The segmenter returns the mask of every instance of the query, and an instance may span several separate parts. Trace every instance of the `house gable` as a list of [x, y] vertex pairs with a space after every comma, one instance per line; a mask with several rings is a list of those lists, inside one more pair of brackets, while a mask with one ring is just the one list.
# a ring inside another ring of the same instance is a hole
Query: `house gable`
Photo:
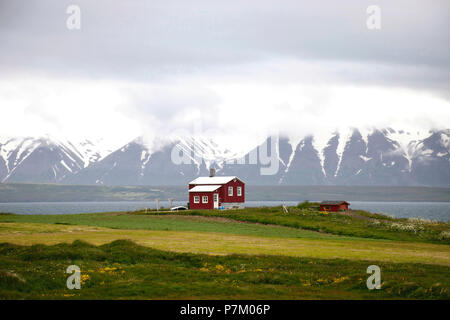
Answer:
[[[236, 176], [229, 177], [200, 177], [193, 180], [189, 183], [189, 197], [190, 207], [193, 209], [214, 209], [214, 199], [213, 201], [214, 194], [218, 194], [219, 206], [232, 207], [241, 206], [245, 201], [245, 183]], [[194, 203], [194, 196], [200, 196], [198, 197], [208, 196], [208, 203]]]

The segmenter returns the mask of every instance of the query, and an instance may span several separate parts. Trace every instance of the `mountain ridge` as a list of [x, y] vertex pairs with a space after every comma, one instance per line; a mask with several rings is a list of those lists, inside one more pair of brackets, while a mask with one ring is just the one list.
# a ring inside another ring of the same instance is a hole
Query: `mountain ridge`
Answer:
[[[287, 136], [270, 137], [243, 155], [221, 147], [211, 139], [196, 137], [183, 137], [168, 139], [156, 149], [149, 148], [142, 136], [115, 150], [107, 150], [88, 140], [75, 143], [67, 140], [61, 141], [47, 137], [35, 138], [8, 138], [0, 141], [0, 182], [19, 182], [106, 185], [181, 185], [200, 175], [207, 175], [209, 167], [215, 167], [218, 175], [237, 175], [248, 183], [258, 185], [350, 185], [425, 186], [450, 187], [450, 129], [438, 130], [425, 133], [411, 133], [390, 128], [365, 130], [354, 128], [348, 130], [325, 133], [321, 136], [307, 135], [298, 141]], [[268, 176], [264, 171], [273, 171]]]

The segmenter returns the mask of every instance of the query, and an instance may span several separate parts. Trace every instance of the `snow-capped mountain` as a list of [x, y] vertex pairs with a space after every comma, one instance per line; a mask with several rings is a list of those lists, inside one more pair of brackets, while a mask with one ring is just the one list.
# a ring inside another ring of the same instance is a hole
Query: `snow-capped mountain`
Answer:
[[351, 129], [301, 137], [281, 137], [277, 139], [268, 139], [245, 154], [239, 154], [220, 146], [210, 139], [197, 137], [185, 137], [147, 141], [140, 137], [112, 152], [97, 143], [86, 141], [74, 143], [43, 138], [5, 139], [0, 141], [0, 179], [4, 182], [47, 182], [73, 184], [134, 185], [182, 185], [200, 175], [207, 175], [209, 167], [215, 167], [218, 175], [237, 175], [249, 184], [280, 185], [367, 185], [410, 186], [418, 185], [450, 187], [450, 130], [421, 133], [404, 131], [389, 128], [365, 130]]
[[85, 139], [83, 140], [74, 142], [70, 141], [67, 141], [66, 144], [71, 147], [72, 150], [83, 160], [84, 164], [84, 168], [103, 159], [107, 156], [114, 151], [110, 146], [105, 146], [102, 139], [93, 140]]
[[334, 133], [327, 139], [328, 143], [320, 148], [314, 147], [314, 137], [306, 137], [297, 144], [291, 163], [285, 171], [285, 175], [282, 179], [281, 184], [320, 184], [343, 185], [415, 185], [450, 186], [450, 170], [448, 136], [450, 138], [450, 130], [428, 133], [426, 139], [417, 140], [426, 135], [408, 133], [389, 128], [385, 129], [359, 130], [355, 129]]
[[68, 177], [64, 182], [76, 184], [133, 185], [137, 184], [170, 185], [184, 184], [186, 180], [207, 173], [209, 167], [215, 164], [221, 164], [227, 159], [237, 156], [227, 149], [222, 149], [215, 143], [209, 139], [188, 137], [175, 139], [167, 139], [163, 141], [153, 141], [150, 145], [143, 138], [139, 137], [96, 163], [83, 170], [78, 174]]
[[81, 170], [102, 159], [108, 151], [100, 149], [88, 140], [75, 143], [53, 139], [48, 137], [33, 138], [29, 137], [23, 138], [8, 138], [0, 140], [0, 182], [42, 182], [51, 183], [62, 182], [64, 179], [77, 173]]
[[[274, 176], [264, 176], [260, 174], [261, 164], [249, 166], [247, 160], [244, 165], [226, 165], [218, 174], [231, 175], [239, 175], [245, 181], [251, 184], [314, 185], [369, 185], [412, 186], [417, 185], [450, 187], [450, 171], [449, 144], [450, 130], [445, 130], [423, 134], [404, 131], [397, 131], [391, 128], [380, 130], [376, 129], [366, 130], [350, 129], [339, 132], [324, 133], [321, 137], [313, 136], [306, 136], [296, 142], [295, 139], [285, 137], [278, 140], [276, 148], [279, 170]], [[250, 156], [251, 152], [245, 156], [246, 161]]]
[[431, 185], [450, 186], [450, 130], [446, 130], [444, 131], [434, 132], [424, 140], [416, 141], [409, 146], [409, 152], [412, 156], [413, 160], [410, 169], [411, 174], [414, 180], [415, 181], [425, 185]]
[[[412, 134], [404, 131], [398, 132], [390, 128], [382, 130], [363, 130], [351, 129], [340, 132], [323, 133], [321, 137], [313, 136], [306, 136], [297, 141], [291, 138], [279, 138], [276, 149], [279, 169], [276, 175], [270, 176], [261, 176], [260, 172], [261, 164], [252, 166], [246, 165], [230, 165], [224, 167], [223, 174], [237, 174], [245, 181], [252, 184], [321, 185], [410, 185], [450, 186], [450, 165], [448, 157], [449, 151], [448, 139], [450, 135], [448, 130], [431, 133], [424, 140], [417, 140], [420, 134]], [[245, 160], [249, 158], [251, 152], [245, 156]], [[222, 174], [220, 169], [218, 174]]]

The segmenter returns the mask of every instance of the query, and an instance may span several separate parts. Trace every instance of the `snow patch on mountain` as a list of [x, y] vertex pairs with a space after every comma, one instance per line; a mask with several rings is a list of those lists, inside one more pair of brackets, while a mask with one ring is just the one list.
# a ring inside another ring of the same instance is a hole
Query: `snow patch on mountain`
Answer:
[[[286, 173], [288, 172], [291, 166], [293, 159], [294, 159], [297, 147], [302, 139], [300, 137], [289, 135], [291, 136], [287, 136], [287, 141], [290, 146], [291, 146], [292, 151], [290, 155], [284, 171]], [[281, 182], [283, 178], [280, 178], [280, 182]]]
[[89, 140], [91, 139], [84, 139], [79, 141], [73, 142], [68, 142], [67, 145], [70, 149], [82, 159], [84, 164], [83, 167], [86, 168], [91, 164], [100, 161], [110, 154], [116, 150], [113, 146], [107, 145], [103, 139]]
[[365, 142], [366, 148], [365, 152], [367, 155], [369, 143], [369, 136], [373, 134], [375, 130], [374, 128], [359, 128], [358, 131], [360, 132], [362, 139]]
[[198, 170], [203, 162], [207, 167], [216, 167], [218, 173], [223, 168], [223, 164], [229, 161], [236, 160], [242, 158], [245, 154], [230, 150], [227, 147], [221, 146], [211, 139], [199, 136], [193, 137], [177, 137], [172, 139], [176, 141], [176, 146], [182, 150], [184, 154], [188, 156], [197, 166]]
[[450, 135], [447, 133], [442, 132], [440, 135], [441, 139], [440, 138], [441, 144], [445, 147], [443, 148], [449, 149], [450, 145]]
[[73, 172], [71, 168], [66, 164], [64, 160], [61, 160], [60, 162], [68, 171], [72, 173]]
[[389, 128], [386, 136], [390, 139], [396, 142], [400, 147], [403, 152], [403, 156], [407, 159], [408, 163], [408, 171], [411, 172], [414, 158], [418, 157], [420, 152], [421, 147], [420, 145], [421, 141], [430, 135], [430, 132], [424, 132], [416, 130], [396, 130]]
[[152, 155], [148, 150], [143, 150], [141, 154], [141, 169], [140, 176], [144, 176], [144, 171], [146, 167], [149, 162]]
[[312, 143], [313, 146], [316, 151], [319, 158], [322, 172], [325, 177], [327, 175], [326, 174], [324, 166], [325, 159], [324, 150], [328, 145], [334, 133], [330, 132], [324, 132], [321, 134], [317, 134], [313, 136]]
[[0, 154], [5, 162], [7, 171], [7, 175], [0, 182], [5, 182], [13, 173], [18, 166], [29, 157], [36, 148], [38, 148], [41, 142], [40, 140], [34, 140], [30, 138], [8, 138], [4, 143], [0, 143]]
[[361, 155], [359, 157], [366, 162], [372, 159], [372, 158]]
[[334, 176], [335, 178], [338, 174], [341, 166], [342, 160], [342, 159], [345, 148], [350, 140], [353, 134], [353, 129], [349, 128], [348, 128], [341, 130], [337, 133], [339, 134], [338, 145], [336, 151], [338, 158], [338, 163]]

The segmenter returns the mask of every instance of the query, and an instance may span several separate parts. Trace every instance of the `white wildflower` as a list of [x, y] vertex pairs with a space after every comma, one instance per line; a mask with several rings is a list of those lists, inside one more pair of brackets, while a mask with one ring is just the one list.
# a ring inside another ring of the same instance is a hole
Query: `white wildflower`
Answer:
[[446, 239], [450, 239], [450, 231], [444, 231], [439, 234], [439, 239], [443, 240]]

